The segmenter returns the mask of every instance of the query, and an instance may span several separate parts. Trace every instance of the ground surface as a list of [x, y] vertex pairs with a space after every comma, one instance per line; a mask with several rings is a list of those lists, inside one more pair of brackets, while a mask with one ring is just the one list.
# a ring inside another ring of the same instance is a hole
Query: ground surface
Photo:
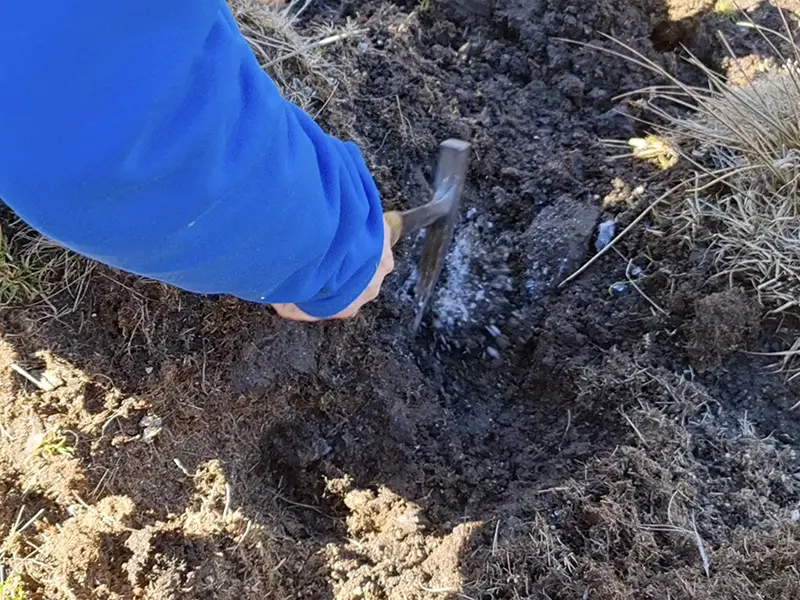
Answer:
[[[0, 568], [20, 574], [29, 598], [141, 598], [542, 599], [795, 599], [800, 597], [800, 413], [790, 411], [799, 391], [765, 368], [771, 360], [739, 351], [780, 351], [798, 330], [765, 319], [749, 291], [713, 277], [708, 254], [683, 244], [657, 212], [582, 276], [558, 291], [555, 286], [593, 254], [598, 223], [616, 218], [618, 232], [667, 187], [663, 176], [645, 165], [609, 161], [599, 138], [625, 139], [638, 133], [634, 107], [614, 103], [614, 96], [655, 82], [651, 76], [619, 59], [557, 40], [600, 41], [599, 32], [614, 35], [691, 79], [677, 59], [681, 43], [716, 65], [724, 56], [714, 31], [722, 28], [743, 55], [765, 51], [756, 35], [737, 32], [734, 17], [706, 2], [533, 0], [411, 0], [402, 3], [324, 1], [311, 9], [310, 22], [354, 20], [366, 29], [345, 87], [319, 116], [334, 132], [358, 138], [389, 205], [412, 206], [427, 199], [437, 143], [450, 135], [471, 139], [476, 147], [462, 220], [431, 317], [418, 335], [410, 334], [415, 244], [401, 245], [397, 271], [380, 303], [351, 323], [310, 326], [277, 321], [267, 310], [229, 299], [200, 299], [97, 267], [77, 311], [59, 320], [37, 321], [35, 311], [5, 311], [0, 348], [0, 539], [10, 540]], [[10, 370], [11, 363], [54, 371], [66, 384], [52, 392], [40, 392]], [[147, 415], [162, 421], [150, 442], [141, 440]], [[753, 14], [775, 25], [775, 10], [764, 6]]]

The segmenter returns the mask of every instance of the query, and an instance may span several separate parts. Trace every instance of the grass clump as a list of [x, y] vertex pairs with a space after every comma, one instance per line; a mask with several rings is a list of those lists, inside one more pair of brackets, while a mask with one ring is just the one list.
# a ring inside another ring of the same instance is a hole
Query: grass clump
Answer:
[[[778, 59], [775, 70], [758, 75], [746, 85], [737, 87], [693, 56], [688, 60], [708, 78], [708, 87], [689, 86], [640, 53], [623, 44], [624, 52], [612, 52], [650, 70], [668, 82], [636, 93], [646, 95], [645, 103], [656, 119], [650, 124], [654, 139], [662, 140], [679, 155], [681, 162], [691, 168], [681, 172], [685, 177], [686, 201], [673, 206], [672, 217], [683, 225], [682, 229], [694, 243], [711, 246], [717, 271], [733, 283], [744, 282], [755, 294], [769, 315], [800, 314], [800, 49], [794, 41], [785, 15], [781, 12], [785, 33], [762, 28], [749, 21], [740, 25], [752, 28], [770, 44]], [[800, 356], [800, 344], [780, 355], [787, 361]], [[779, 46], [790, 49], [781, 53]]]
[[45, 434], [36, 445], [32, 454], [50, 457], [59, 456], [74, 457], [74, 448], [69, 445], [66, 436], [56, 431], [52, 431]]
[[27, 595], [23, 585], [22, 579], [17, 575], [12, 574], [7, 578], [0, 578], [0, 600], [26, 600], [28, 596]]
[[65, 259], [63, 251], [55, 252], [45, 247], [42, 240], [34, 240], [27, 236], [11, 239], [6, 229], [0, 225], [0, 306], [9, 306], [33, 303], [40, 299], [43, 291], [48, 287], [46, 282]]
[[[43, 308], [49, 316], [58, 317], [70, 312], [84, 295], [89, 272], [93, 269], [91, 263], [45, 239], [21, 224], [13, 224], [10, 228], [7, 221], [0, 221], [0, 308]], [[12, 229], [16, 229], [18, 233], [12, 233]]]

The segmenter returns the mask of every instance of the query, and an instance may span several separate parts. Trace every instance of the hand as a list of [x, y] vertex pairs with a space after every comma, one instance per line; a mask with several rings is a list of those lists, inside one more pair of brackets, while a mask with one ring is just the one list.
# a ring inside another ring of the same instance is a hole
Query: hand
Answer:
[[[346, 319], [354, 317], [364, 305], [375, 299], [378, 295], [385, 277], [394, 270], [394, 260], [390, 242], [391, 234], [388, 224], [384, 220], [384, 234], [383, 249], [381, 259], [373, 278], [358, 298], [341, 312], [328, 319]], [[272, 306], [280, 317], [291, 320], [309, 322], [322, 320], [304, 313], [295, 304], [273, 304]]]

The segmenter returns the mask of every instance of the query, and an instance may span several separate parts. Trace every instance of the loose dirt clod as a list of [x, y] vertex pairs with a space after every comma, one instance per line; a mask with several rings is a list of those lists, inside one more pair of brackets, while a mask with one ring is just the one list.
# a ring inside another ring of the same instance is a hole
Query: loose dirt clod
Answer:
[[742, 288], [734, 288], [698, 299], [695, 303], [695, 316], [690, 325], [688, 349], [696, 367], [701, 371], [720, 364], [721, 360], [737, 350], [743, 350], [749, 344], [756, 340], [760, 331], [760, 309], [755, 301], [748, 296]]

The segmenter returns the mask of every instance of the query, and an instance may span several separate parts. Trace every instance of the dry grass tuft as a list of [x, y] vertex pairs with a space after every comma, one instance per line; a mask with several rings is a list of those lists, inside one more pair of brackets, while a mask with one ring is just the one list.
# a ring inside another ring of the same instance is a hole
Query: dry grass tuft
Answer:
[[22, 228], [20, 232], [12, 235], [4, 223], [0, 222], [0, 308], [14, 307], [43, 309], [46, 316], [59, 317], [72, 311], [85, 294], [89, 274], [93, 268], [92, 263], [39, 236], [27, 228]]
[[341, 59], [335, 64], [327, 59], [321, 49], [365, 33], [350, 23], [340, 30], [329, 27], [318, 27], [308, 33], [297, 26], [298, 22], [313, 0], [293, 0], [282, 8], [266, 5], [255, 0], [229, 0], [230, 7], [242, 33], [257, 57], [262, 67], [275, 82], [285, 97], [302, 108], [313, 117], [317, 118], [348, 79], [341, 66]]
[[[744, 87], [737, 87], [691, 55], [689, 61], [707, 77], [709, 84], [704, 88], [689, 86], [634, 49], [617, 41], [625, 50], [616, 54], [650, 70], [669, 82], [637, 92], [656, 118], [650, 123], [654, 136], [679, 154], [682, 162], [690, 166], [686, 187], [690, 192], [684, 202], [672, 207], [672, 217], [682, 225], [681, 229], [694, 243], [706, 244], [715, 250], [715, 264], [720, 275], [748, 285], [771, 315], [800, 314], [800, 133], [800, 50], [794, 41], [788, 19], [782, 14], [785, 32], [763, 29], [752, 22], [740, 23], [753, 29], [769, 43], [778, 58], [779, 66], [773, 72], [763, 73]], [[790, 48], [788, 56], [779, 50], [779, 46]], [[790, 356], [800, 356], [795, 350]]]

